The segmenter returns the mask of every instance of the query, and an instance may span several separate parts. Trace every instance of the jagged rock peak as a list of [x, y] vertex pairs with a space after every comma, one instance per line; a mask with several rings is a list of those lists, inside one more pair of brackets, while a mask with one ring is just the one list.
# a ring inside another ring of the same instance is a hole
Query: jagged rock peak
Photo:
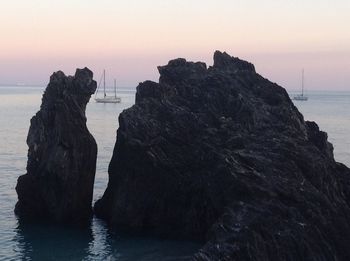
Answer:
[[66, 76], [62, 71], [58, 71], [54, 73], [50, 76], [50, 81], [47, 87], [43, 96], [42, 106], [54, 106], [55, 102], [59, 100], [67, 98], [71, 96], [75, 99], [84, 112], [85, 111], [85, 107], [89, 100], [91, 95], [95, 92], [97, 85], [93, 78], [93, 72], [86, 67], [82, 69], [77, 69], [74, 76]]
[[[172, 82], [196, 79], [204, 77], [207, 73], [207, 67], [205, 63], [201, 62], [189, 62], [182, 58], [177, 58], [179, 59], [170, 60], [168, 64], [164, 66], [158, 66], [158, 70], [160, 74], [160, 83]], [[214, 56], [214, 61], [213, 68], [220, 70], [234, 72], [242, 71], [254, 72], [255, 74], [255, 69], [254, 65], [248, 62], [235, 57], [231, 56], [225, 52], [215, 51]]]
[[230, 56], [230, 55], [225, 52], [221, 52], [217, 50], [214, 54], [214, 63], [213, 68], [216, 68], [222, 70], [228, 70], [233, 72], [242, 71], [246, 71], [255, 72], [255, 68], [254, 65], [248, 62], [235, 57]]
[[74, 76], [67, 76], [61, 71], [54, 72], [50, 77], [50, 81], [46, 92], [50, 92], [51, 90], [56, 88], [61, 91], [66, 90], [75, 90], [75, 94], [85, 94], [90, 95], [94, 93], [96, 89], [96, 83], [93, 79], [93, 72], [86, 67], [82, 69], [77, 68]]
[[178, 58], [170, 61], [167, 65], [163, 66], [158, 66], [158, 70], [160, 74], [159, 83], [168, 83], [187, 80], [195, 79], [200, 78], [205, 76], [207, 71], [207, 67], [205, 63], [201, 62], [189, 62], [182, 58]]
[[52, 74], [50, 81], [43, 95], [42, 102], [40, 109], [32, 119], [27, 138], [28, 150], [27, 173], [19, 177], [16, 188], [18, 199], [15, 210], [21, 221], [26, 220], [38, 222], [73, 223], [87, 223], [91, 215], [92, 196], [96, 165], [97, 147], [95, 140], [89, 132], [86, 125], [85, 109], [91, 95], [95, 92], [97, 84], [93, 79], [93, 74], [88, 68], [76, 70], [75, 76], [67, 76], [61, 71]]

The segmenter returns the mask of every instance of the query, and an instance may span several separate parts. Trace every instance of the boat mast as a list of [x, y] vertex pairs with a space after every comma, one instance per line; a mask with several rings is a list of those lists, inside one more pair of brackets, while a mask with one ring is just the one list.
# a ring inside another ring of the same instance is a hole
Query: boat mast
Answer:
[[116, 94], [116, 79], [114, 79], [114, 89], [115, 99], [117, 97]]
[[302, 95], [303, 97], [304, 89], [304, 67], [302, 70]]
[[105, 70], [104, 68], [103, 74], [103, 78], [104, 92], [104, 97], [106, 97], [106, 93], [105, 84]]

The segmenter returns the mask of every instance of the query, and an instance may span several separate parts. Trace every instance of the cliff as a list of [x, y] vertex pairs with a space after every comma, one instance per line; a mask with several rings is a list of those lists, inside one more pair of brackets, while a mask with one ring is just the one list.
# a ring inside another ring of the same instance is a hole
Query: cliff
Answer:
[[27, 173], [19, 177], [16, 188], [18, 199], [15, 210], [21, 221], [30, 221], [62, 223], [86, 223], [92, 215], [92, 204], [93, 186], [96, 166], [97, 148], [96, 142], [86, 127], [85, 109], [91, 95], [95, 92], [96, 82], [92, 79], [93, 75], [89, 69], [85, 68], [76, 70], [75, 76], [65, 76], [63, 72], [59, 71], [53, 74], [43, 96], [40, 109], [31, 120], [30, 128], [28, 133], [27, 142], [29, 148], [28, 152]]
[[257, 74], [252, 64], [217, 51], [214, 56], [214, 65], [208, 68], [204, 63], [195, 63], [180, 59], [170, 61], [168, 65], [159, 67], [160, 76], [159, 83], [148, 81], [138, 84], [136, 96], [136, 104], [120, 114], [116, 142], [109, 168], [109, 185], [103, 196], [95, 205], [96, 216], [106, 220], [112, 229], [124, 228], [172, 237], [197, 239], [203, 242], [203, 247], [193, 256], [193, 260], [276, 260], [283, 261], [350, 260], [350, 217], [349, 198], [350, 170], [334, 160], [332, 146], [327, 140], [327, 134], [319, 130], [317, 123], [305, 121], [283, 88]]

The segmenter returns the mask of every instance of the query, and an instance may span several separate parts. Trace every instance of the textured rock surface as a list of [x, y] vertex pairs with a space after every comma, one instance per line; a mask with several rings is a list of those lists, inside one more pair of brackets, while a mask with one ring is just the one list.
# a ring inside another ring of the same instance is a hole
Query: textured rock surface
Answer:
[[168, 236], [193, 238], [203, 240], [203, 246], [192, 259], [199, 260], [319, 260], [350, 260], [350, 217], [349, 198], [350, 172], [348, 168], [334, 160], [332, 146], [327, 140], [327, 134], [321, 131], [314, 122], [306, 122], [291, 101], [285, 90], [257, 74], [252, 64], [232, 57], [225, 53], [215, 52], [214, 65], [207, 69], [205, 63], [194, 63], [181, 59], [170, 61], [168, 65], [159, 67], [160, 77], [159, 83], [147, 81], [138, 85], [135, 105], [120, 115], [116, 143], [109, 169], [109, 184], [104, 196], [95, 205], [96, 214], [108, 221], [112, 228], [125, 227], [136, 230], [146, 230]]
[[43, 96], [40, 110], [32, 119], [27, 139], [28, 151], [27, 174], [20, 176], [16, 188], [18, 196], [15, 212], [22, 220], [42, 220], [60, 223], [79, 223], [87, 221], [91, 216], [91, 208], [96, 165], [97, 147], [96, 143], [86, 126], [85, 109], [91, 95], [95, 92], [96, 82], [92, 79], [93, 75], [89, 69], [77, 69], [75, 76], [66, 76], [60, 71], [53, 74]]

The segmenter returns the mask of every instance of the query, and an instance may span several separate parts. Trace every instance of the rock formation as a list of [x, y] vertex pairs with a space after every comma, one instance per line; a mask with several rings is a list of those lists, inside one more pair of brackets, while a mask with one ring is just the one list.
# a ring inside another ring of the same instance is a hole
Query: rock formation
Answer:
[[136, 104], [120, 114], [117, 139], [109, 169], [109, 185], [103, 196], [95, 205], [96, 215], [108, 221], [112, 228], [124, 227], [133, 230], [141, 230], [172, 237], [197, 239], [203, 241], [203, 247], [193, 256], [193, 260], [274, 260], [283, 261], [350, 260], [350, 170], [334, 160], [332, 146], [327, 140], [327, 134], [319, 130], [317, 123], [305, 121], [283, 88], [257, 74], [252, 64], [217, 51], [214, 56], [214, 66], [207, 68], [204, 63], [195, 63], [180, 59], [170, 61], [168, 65], [159, 67], [160, 76], [159, 83], [148, 81], [138, 84], [136, 96]]
[[91, 95], [95, 92], [96, 86], [92, 73], [88, 68], [76, 70], [75, 76], [65, 76], [63, 72], [59, 71], [53, 74], [43, 96], [41, 108], [32, 119], [27, 139], [28, 151], [27, 174], [20, 176], [16, 187], [18, 197], [15, 212], [21, 220], [43, 220], [58, 223], [86, 223], [92, 215], [92, 205], [93, 186], [96, 166], [97, 148], [96, 142], [87, 129], [85, 111], [86, 107]]

